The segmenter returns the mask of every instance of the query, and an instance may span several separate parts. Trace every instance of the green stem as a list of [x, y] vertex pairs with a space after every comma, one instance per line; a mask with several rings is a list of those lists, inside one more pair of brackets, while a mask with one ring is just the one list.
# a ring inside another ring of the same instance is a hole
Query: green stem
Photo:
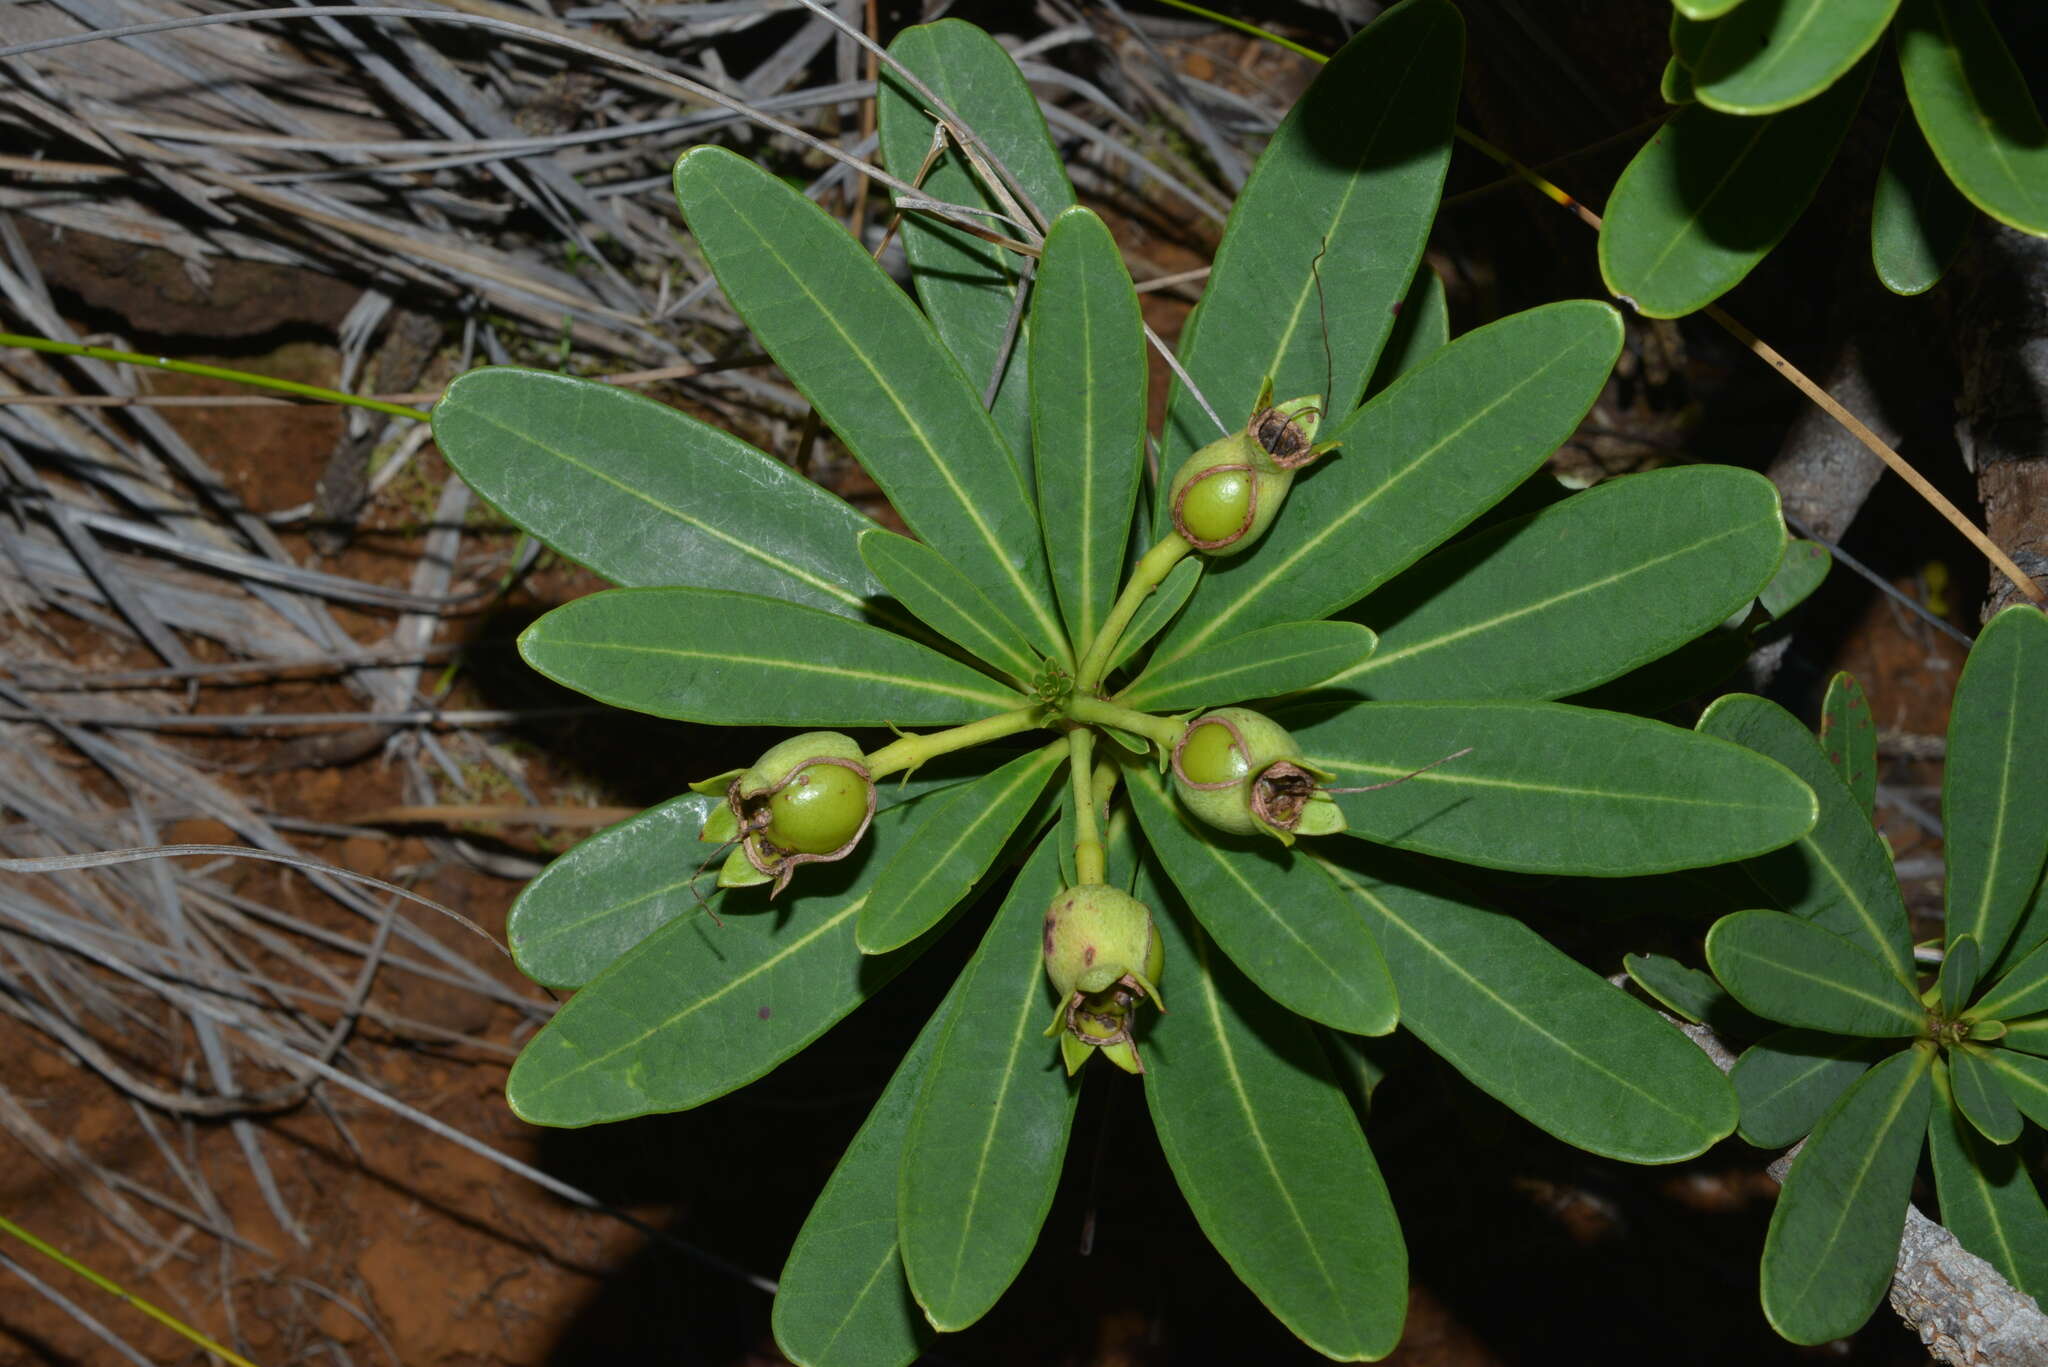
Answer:
[[1069, 760], [1076, 829], [1074, 855], [1077, 885], [1103, 884], [1106, 876], [1106, 854], [1098, 829], [1094, 788], [1092, 754], [1095, 736], [1090, 728], [1083, 726], [1068, 731]]
[[1043, 724], [1041, 708], [1035, 704], [939, 732], [920, 734], [907, 734], [865, 757], [871, 778], [876, 779], [901, 771], [915, 769], [935, 757], [1033, 729]]
[[1180, 720], [1139, 711], [1102, 700], [1077, 694], [1067, 703], [1066, 716], [1075, 721], [1118, 728], [1149, 740], [1170, 751], [1178, 742], [1185, 727]]
[[0, 346], [13, 346], [50, 354], [86, 357], [115, 363], [144, 366], [174, 372], [241, 383], [299, 397], [368, 409], [376, 412], [423, 421], [430, 415], [414, 408], [278, 378], [236, 370], [25, 335], [0, 333]]
[[1098, 688], [1124, 632], [1140, 606], [1192, 547], [1177, 531], [1170, 531], [1139, 560], [1113, 608], [1079, 666], [1075, 679], [1076, 693], [1089, 693]]

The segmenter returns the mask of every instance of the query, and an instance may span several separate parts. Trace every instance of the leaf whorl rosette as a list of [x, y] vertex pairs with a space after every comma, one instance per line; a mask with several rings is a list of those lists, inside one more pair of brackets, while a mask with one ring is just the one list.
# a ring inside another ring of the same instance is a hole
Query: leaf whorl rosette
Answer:
[[1266, 833], [1290, 845], [1297, 834], [1330, 834], [1344, 829], [1343, 813], [1321, 788], [1333, 776], [1306, 764], [1297, 743], [1286, 730], [1263, 715], [1246, 708], [1231, 707], [1211, 711], [1189, 723], [1175, 747], [1171, 763], [1175, 788], [1183, 805], [1210, 825], [1236, 835]]
[[773, 880], [772, 893], [780, 893], [800, 864], [840, 860], [853, 851], [867, 830], [877, 807], [876, 790], [857, 742], [839, 732], [809, 732], [792, 737], [767, 750], [753, 766], [730, 777], [724, 785], [726, 808], [706, 824], [706, 834], [739, 841], [719, 879], [721, 886], [745, 886]]
[[1217, 440], [1190, 455], [1175, 476], [1170, 489], [1170, 507], [1175, 529], [1194, 548], [1209, 554], [1234, 553], [1255, 543], [1274, 522], [1296, 472], [1335, 447], [1335, 443], [1314, 444], [1322, 413], [1322, 399], [1312, 395], [1269, 406], [1267, 394], [1243, 430]]
[[1164, 948], [1145, 904], [1118, 889], [1099, 884], [1071, 887], [1053, 899], [1044, 918], [1043, 946], [1046, 971], [1061, 999], [1047, 1035], [1060, 1034], [1062, 1055], [1070, 1075], [1085, 1062], [1091, 1049], [1103, 1051], [1115, 1065], [1133, 1074], [1144, 1072], [1130, 1029], [1136, 1001], [1147, 998], [1161, 1006], [1157, 984], [1163, 970]]

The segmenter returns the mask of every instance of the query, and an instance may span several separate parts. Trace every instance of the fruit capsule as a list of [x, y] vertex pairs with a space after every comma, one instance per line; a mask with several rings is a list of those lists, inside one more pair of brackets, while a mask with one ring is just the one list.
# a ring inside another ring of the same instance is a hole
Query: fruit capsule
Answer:
[[1237, 835], [1269, 834], [1290, 845], [1297, 834], [1328, 834], [1343, 829], [1342, 812], [1320, 787], [1332, 776], [1307, 764], [1292, 736], [1275, 722], [1250, 709], [1231, 707], [1208, 712], [1189, 723], [1172, 753], [1171, 765], [1176, 791], [1186, 808], [1215, 828]]
[[809, 732], [791, 738], [771, 748], [752, 767], [733, 776], [725, 790], [730, 823], [740, 844], [719, 878], [722, 887], [774, 881], [773, 893], [780, 893], [800, 864], [844, 859], [858, 844], [876, 812], [876, 791], [857, 742], [838, 732]]

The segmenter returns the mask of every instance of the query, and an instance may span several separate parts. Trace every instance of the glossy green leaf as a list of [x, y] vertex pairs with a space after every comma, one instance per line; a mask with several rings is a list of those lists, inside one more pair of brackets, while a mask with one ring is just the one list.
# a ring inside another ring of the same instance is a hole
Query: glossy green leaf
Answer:
[[1978, 1046], [1966, 1044], [1948, 1052], [1949, 1077], [1956, 1105], [1979, 1133], [1993, 1144], [2006, 1145], [2017, 1139], [2022, 1127], [2022, 1118], [2014, 1097], [2003, 1084], [2002, 1073], [1988, 1062], [1991, 1051]]
[[1443, 763], [1391, 788], [1338, 796], [1351, 836], [1488, 867], [1605, 876], [1662, 872], [1740, 858], [1780, 846], [1811, 830], [1816, 810], [1811, 792], [1783, 767], [1735, 746], [1642, 718], [1550, 703], [1402, 703], [1302, 708], [1282, 715], [1311, 764], [1335, 773], [1335, 787], [1362, 787], [1396, 779], [1443, 759]]
[[915, 959], [927, 940], [890, 956], [862, 957], [854, 941], [854, 925], [880, 867], [894, 851], [915, 841], [923, 804], [909, 804], [878, 814], [864, 843], [869, 847], [842, 862], [809, 866], [772, 905], [755, 893], [757, 910], [738, 915], [739, 897], [725, 898], [722, 927], [697, 916], [668, 922], [619, 958], [566, 1003], [522, 1051], [506, 1082], [508, 1103], [528, 1123], [572, 1127], [694, 1107], [754, 1080], [806, 1046]]
[[1904, 0], [1895, 33], [1907, 95], [1922, 134], [1950, 180], [1977, 207], [1995, 219], [2035, 235], [2048, 234], [2048, 132], [2023, 75], [1980, 0]]
[[676, 588], [602, 591], [564, 604], [535, 621], [518, 638], [522, 658], [541, 674], [599, 701], [659, 716], [720, 725], [839, 726], [965, 722], [1023, 704], [1023, 698], [969, 667], [889, 632], [777, 600], [711, 590]]
[[941, 1035], [922, 1081], [901, 1155], [898, 1217], [904, 1267], [914, 1296], [933, 1326], [945, 1332], [965, 1328], [986, 1313], [1025, 1264], [1053, 1198], [1079, 1089], [1059, 1064], [1057, 1048], [1042, 1033], [1056, 1001], [1044, 971], [1040, 943], [1044, 912], [1059, 887], [1056, 849], [1044, 841], [1020, 874], [961, 979], [962, 1004]]
[[1869, 819], [1874, 810], [1876, 779], [1876, 730], [1865, 693], [1852, 675], [1838, 672], [1831, 680], [1823, 701], [1819, 742], [1831, 768], [1849, 790], [1859, 810]]
[[1398, 1012], [1393, 981], [1364, 916], [1353, 900], [1331, 896], [1327, 881], [1311, 864], [1266, 838], [1261, 845], [1197, 824], [1170, 795], [1160, 775], [1135, 768], [1128, 775], [1131, 796], [1155, 856], [1222, 951], [1269, 996], [1292, 1011], [1355, 1035], [1382, 1035], [1395, 1028]]
[[2002, 963], [2016, 963], [2048, 942], [2048, 869], [2044, 869], [2044, 874], [2021, 913], [2018, 924], [2002, 958]]
[[1936, 982], [1936, 992], [1943, 1014], [1952, 1017], [1961, 1013], [1978, 978], [1980, 954], [1976, 941], [1970, 935], [1962, 935], [1949, 940]]
[[1348, 842], [1322, 841], [1303, 856], [1312, 860], [1367, 913], [1399, 990], [1403, 1024], [1473, 1083], [1545, 1131], [1591, 1152], [1632, 1162], [1669, 1163], [1697, 1155], [1734, 1130], [1738, 1111], [1724, 1076], [1690, 1040], [1646, 1006], [1616, 989], [1542, 939], [1520, 921], [1473, 904], [1461, 891], [1412, 862]]
[[1667, 61], [1659, 81], [1659, 96], [1665, 103], [1674, 106], [1681, 106], [1697, 102], [1690, 70], [1674, 53]]
[[1892, 292], [1908, 296], [1922, 293], [1938, 282], [1959, 253], [1975, 215], [1971, 204], [1956, 189], [1929, 148], [1910, 109], [1899, 115], [1878, 180], [1872, 207], [1871, 239], [1873, 264], [1880, 282]]
[[1938, 1064], [1934, 1074], [1936, 1098], [1929, 1121], [1929, 1140], [1942, 1222], [1970, 1251], [1992, 1263], [2010, 1283], [2037, 1299], [2048, 1293], [2048, 1213], [2018, 1148], [1987, 1143], [1957, 1107], [1943, 1069]]
[[[991, 415], [1026, 470], [1030, 468], [1029, 356], [1031, 328], [1025, 321], [1005, 359], [1004, 350], [1024, 260], [962, 229], [913, 211], [903, 217], [900, 234], [918, 296], [934, 326], [979, 393], [984, 392], [999, 363], [1005, 364]], [[958, 19], [907, 28], [889, 45], [890, 54], [909, 68], [979, 135], [998, 164], [1008, 169], [1047, 220], [1074, 203], [1074, 195], [1035, 98], [1013, 60], [990, 34]], [[936, 126], [929, 102], [885, 65], [877, 93], [878, 129], [883, 160], [892, 173], [913, 180], [930, 151]], [[951, 142], [921, 183], [923, 198], [999, 212], [1004, 208]], [[1029, 236], [1002, 218], [976, 220], [1011, 237]]]
[[1063, 765], [1068, 751], [1063, 741], [1046, 746], [931, 801], [932, 809], [918, 841], [897, 851], [876, 882], [874, 893], [857, 920], [856, 940], [864, 954], [890, 953], [920, 937], [973, 890]]
[[1761, 1263], [1762, 1303], [1766, 1317], [1780, 1335], [1798, 1344], [1819, 1344], [1854, 1333], [1877, 1306], [1890, 1283], [1929, 1112], [1931, 1048], [1917, 1047], [1900, 1052], [1868, 1071], [1821, 1120], [1794, 1161], [1773, 1214]]
[[[2007, 1022], [2007, 1032], [2000, 1042], [2004, 1047], [2034, 1055], [2048, 1055], [2048, 1016], [2039, 1016], [2031, 1018]], [[2043, 1122], [2044, 1127], [2048, 1127], [2048, 1122]]]
[[457, 473], [512, 521], [559, 552], [623, 587], [687, 586], [736, 590], [777, 597], [859, 619], [877, 587], [855, 550], [855, 538], [874, 523], [828, 492], [730, 434], [653, 400], [620, 388], [568, 375], [491, 366], [453, 380], [434, 410], [435, 441]]
[[1778, 112], [1810, 99], [1843, 77], [1881, 38], [1900, 0], [1766, 0], [1737, 8], [1711, 25], [1690, 65], [1699, 102], [1734, 115], [1762, 115]]
[[1475, 330], [1439, 349], [1344, 423], [1324, 430], [1341, 448], [1296, 479], [1272, 532], [1252, 551], [1209, 567], [1182, 618], [1160, 646], [1155, 663], [1166, 664], [1203, 646], [1278, 622], [1322, 618], [1356, 601], [1505, 497], [1569, 436], [1598, 395], [1620, 350], [1620, 316], [1608, 305], [1578, 299], [1535, 308]]
[[1766, 1032], [1771, 1028], [1745, 1009], [1709, 974], [1664, 955], [1625, 954], [1623, 967], [1635, 984], [1667, 1010], [1695, 1024], [1707, 1024], [1725, 1038], [1746, 1038]]
[[1679, 111], [1630, 162], [1610, 195], [1598, 245], [1601, 272], [1609, 289], [1649, 317], [1672, 318], [1700, 309], [1737, 284], [1782, 238], [1810, 202], [1860, 102], [1871, 69], [1868, 60], [1818, 97], [1780, 113], [1747, 118], [1694, 104]]
[[1716, 16], [1694, 15], [1682, 8], [1672, 16], [1668, 31], [1673, 58], [1690, 72], [1692, 65], [1700, 59], [1706, 42], [1712, 32], [1712, 24], [1706, 21]]
[[1169, 664], [1148, 669], [1117, 700], [1124, 705], [1153, 712], [1199, 708], [1303, 690], [1353, 672], [1373, 653], [1377, 639], [1368, 627], [1345, 621], [1303, 621], [1269, 626], [1192, 651]]
[[1549, 699], [1590, 688], [1667, 654], [1740, 610], [1770, 579], [1786, 543], [1776, 489], [1760, 475], [1722, 466], [1695, 466], [1621, 477], [1441, 549], [1348, 614], [1380, 629], [1382, 643], [1371, 659], [1328, 682], [1382, 699]]
[[1783, 550], [1783, 557], [1776, 572], [1758, 595], [1761, 606], [1775, 619], [1782, 619], [1815, 591], [1824, 580], [1832, 565], [1832, 559], [1827, 549], [1816, 542], [1795, 539], [1788, 542]]
[[808, 1214], [781, 1273], [771, 1315], [776, 1344], [797, 1367], [906, 1367], [928, 1348], [935, 1335], [910, 1296], [899, 1253], [897, 1211], [901, 1157], [914, 1103], [940, 1039], [957, 1015], [964, 997], [963, 982], [958, 980], [913, 1042]]
[[1805, 1136], [1836, 1101], [1873, 1064], [1876, 1050], [1888, 1047], [1867, 1040], [1799, 1029], [1782, 1029], [1744, 1050], [1729, 1075], [1741, 1109], [1740, 1135], [1747, 1143], [1764, 1148], [1782, 1148]]
[[1156, 1019], [1144, 1041], [1146, 1103], [1168, 1164], [1205, 1234], [1248, 1287], [1291, 1331], [1327, 1358], [1368, 1361], [1385, 1356], [1399, 1341], [1407, 1303], [1407, 1258], [1398, 1218], [1357, 1120], [1309, 1023], [1278, 1007], [1251, 985], [1190, 919], [1155, 871], [1142, 875], [1140, 896], [1155, 908], [1166, 951], [1165, 986], [1174, 1008]]
[[1927, 1025], [1926, 1013], [1911, 991], [1892, 976], [1883, 963], [1853, 943], [1806, 920], [1775, 911], [1755, 910], [1733, 913], [1717, 922], [1706, 939], [1706, 953], [1717, 978], [1748, 1008], [1769, 1020], [1838, 1034], [1871, 1037], [1905, 1037], [1919, 1034]]
[[[2019, 1052], [2006, 1048], [1994, 1048], [1985, 1052], [1984, 1061], [1997, 1076], [2005, 1091], [2018, 1108], [2038, 1125], [2048, 1130], [2048, 1061], [2029, 1052]], [[2002, 1043], [2011, 1043], [2009, 1035]]]
[[1943, 801], [1946, 866], [1946, 924], [1951, 935], [1967, 933], [1977, 937], [1987, 966], [1998, 959], [2036, 885], [2048, 854], [2048, 802], [2042, 801], [2041, 780], [2048, 772], [2048, 731], [2038, 723], [2041, 681], [2048, 678], [2048, 618], [2031, 605], [2018, 605], [1998, 613], [1979, 635], [1958, 682], [1951, 713]]
[[1061, 213], [1048, 232], [1032, 298], [1032, 423], [1039, 506], [1057, 512], [1045, 521], [1046, 545], [1063, 615], [1078, 652], [1092, 642], [1115, 596], [1144, 460], [1147, 358], [1141, 313], [1117, 245], [1102, 221], [1086, 208]]
[[696, 147], [677, 160], [674, 187], [685, 218], [729, 299], [760, 341], [922, 539], [948, 557], [1049, 657], [1061, 654], [1036, 514], [1010, 449], [981, 405], [980, 394], [916, 308], [840, 224], [769, 172], [720, 147]]
[[1907, 911], [1893, 871], [1889, 849], [1831, 766], [1814, 738], [1796, 718], [1773, 702], [1738, 693], [1718, 699], [1699, 720], [1699, 731], [1733, 742], [1783, 764], [1812, 789], [1819, 803], [1820, 817], [1812, 829], [1792, 845], [1748, 862], [1748, 871], [1779, 908], [1833, 932], [1885, 963], [1899, 983], [1910, 988], [1916, 981]]
[[1172, 622], [1200, 581], [1205, 566], [1201, 556], [1189, 556], [1178, 563], [1144, 601], [1126, 629], [1117, 649], [1112, 655], [1111, 672], [1135, 655]]
[[1366, 388], [1366, 397], [1376, 395], [1449, 342], [1448, 302], [1442, 280], [1426, 260], [1419, 266], [1405, 296], [1399, 301], [1397, 317]]
[[998, 611], [986, 596], [941, 554], [927, 545], [880, 528], [871, 528], [859, 537], [859, 553], [884, 590], [934, 631], [1019, 682], [1028, 683], [1038, 674], [1039, 663], [1018, 628]]
[[[1243, 424], [1269, 376], [1279, 399], [1319, 393], [1331, 383], [1326, 429], [1349, 415], [1394, 325], [1396, 307], [1416, 274], [1448, 166], [1463, 57], [1463, 21], [1449, 0], [1403, 0], [1364, 28], [1329, 61], [1277, 130], [1238, 195], [1201, 301], [1183, 329], [1178, 358], [1226, 425]], [[1169, 401], [1161, 452], [1165, 471], [1219, 434], [1192, 394], [1177, 384]]]
[[1708, 20], [1717, 18], [1736, 8], [1742, 0], [1673, 0], [1675, 9], [1680, 16], [1695, 20]]
[[660, 926], [708, 906], [718, 895], [716, 850], [696, 841], [704, 821], [724, 800], [691, 793], [667, 801], [593, 835], [550, 863], [523, 889], [507, 916], [506, 939], [516, 965], [528, 977], [550, 987], [579, 987]]
[[2048, 945], [2044, 945], [2022, 959], [2001, 975], [1969, 1014], [1974, 1018], [2010, 1020], [2048, 1010]]

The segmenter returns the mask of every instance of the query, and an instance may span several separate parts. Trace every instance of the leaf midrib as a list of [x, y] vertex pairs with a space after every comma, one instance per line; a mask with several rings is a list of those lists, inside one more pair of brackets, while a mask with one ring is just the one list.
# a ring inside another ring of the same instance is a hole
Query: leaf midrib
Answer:
[[[1767, 957], [1738, 942], [1725, 947], [1721, 952], [1739, 959], [1746, 959], [1776, 973], [1814, 983], [1830, 989], [1839, 994], [1880, 1007], [1887, 1013], [1907, 1023], [1916, 1031], [1925, 1023], [1920, 1012], [1897, 1001], [1874, 995], [1839, 979], [1809, 972], [1798, 965]], [[1810, 1028], [1828, 1029], [1823, 1026]]]
[[565, 647], [575, 651], [609, 651], [705, 660], [729, 664], [773, 667], [779, 671], [805, 673], [883, 683], [1006, 708], [1020, 695], [991, 694], [939, 682], [846, 667], [820, 664], [788, 657], [773, 656], [765, 657], [663, 646], [651, 646], [615, 641], [583, 641], [548, 633], [535, 639], [545, 647]]

